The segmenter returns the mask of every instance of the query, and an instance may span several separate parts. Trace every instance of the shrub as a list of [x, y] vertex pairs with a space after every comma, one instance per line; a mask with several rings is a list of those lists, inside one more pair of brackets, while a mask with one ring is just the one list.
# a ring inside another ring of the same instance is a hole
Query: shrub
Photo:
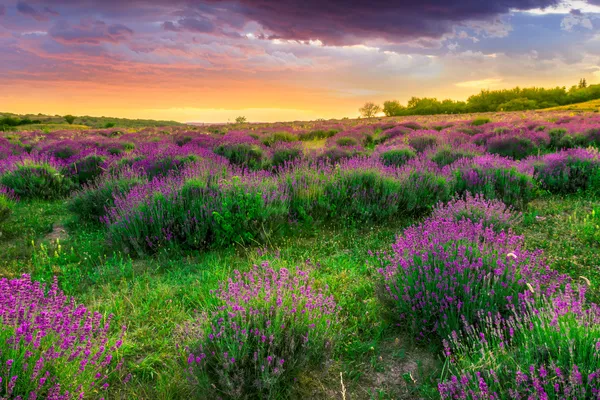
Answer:
[[398, 213], [399, 201], [402, 186], [398, 179], [386, 176], [379, 171], [369, 168], [357, 168], [338, 170], [334, 176], [324, 185], [324, 193], [329, 214], [338, 220], [343, 216], [352, 221], [375, 221], [387, 218]]
[[284, 268], [276, 271], [266, 263], [246, 273], [234, 272], [234, 278], [220, 284], [219, 289], [213, 292], [214, 306], [196, 321], [182, 328], [184, 340], [190, 344], [186, 355], [189, 373], [203, 395], [209, 394], [231, 398], [251, 398], [272, 399], [285, 398], [298, 373], [305, 369], [318, 367], [331, 351], [337, 335], [338, 308], [333, 297], [327, 294], [327, 289], [316, 289], [308, 273], [301, 270], [291, 272]]
[[260, 141], [265, 145], [269, 147], [277, 143], [282, 142], [288, 143], [298, 141], [298, 137], [292, 133], [286, 132], [277, 132], [265, 137]]
[[442, 145], [437, 148], [433, 151], [430, 157], [432, 161], [436, 163], [439, 167], [443, 167], [451, 164], [460, 159], [465, 158], [473, 158], [483, 154], [483, 151], [479, 150], [478, 148], [474, 147], [463, 146], [459, 147], [448, 145]]
[[359, 144], [357, 140], [353, 137], [341, 137], [337, 139], [336, 139], [335, 143], [339, 146], [345, 147], [346, 146], [356, 146]]
[[413, 135], [408, 136], [407, 143], [419, 153], [423, 152], [427, 149], [433, 147], [439, 143], [439, 138], [433, 134], [416, 134], [418, 135], [413, 134]]
[[480, 193], [474, 196], [467, 192], [464, 197], [458, 197], [454, 199], [446, 204], [440, 203], [433, 209], [432, 218], [447, 219], [457, 221], [465, 219], [475, 223], [481, 222], [485, 228], [491, 227], [496, 231], [507, 231], [522, 220], [522, 215], [498, 200], [487, 200]]
[[14, 203], [18, 198], [14, 192], [10, 189], [4, 186], [0, 186], [0, 224], [6, 220], [10, 217]]
[[106, 215], [106, 210], [114, 205], [115, 196], [124, 196], [134, 187], [143, 183], [143, 179], [133, 176], [128, 177], [108, 177], [97, 183], [83, 188], [72, 196], [68, 203], [68, 209], [84, 221], [99, 223], [102, 217]]
[[534, 176], [541, 183], [541, 187], [554, 193], [572, 193], [582, 190], [590, 189], [593, 183], [597, 181], [600, 173], [600, 160], [596, 152], [583, 149], [571, 149], [552, 154], [548, 154], [542, 157], [533, 159], [530, 163], [534, 166]]
[[508, 205], [521, 209], [534, 198], [537, 189], [533, 177], [527, 172], [521, 170], [509, 160], [486, 155], [475, 158], [471, 160], [467, 159], [460, 160], [447, 167], [454, 176], [455, 190], [459, 195], [463, 195], [467, 192], [474, 194], [481, 193], [486, 199], [497, 199]]
[[550, 147], [553, 149], [560, 149], [563, 142], [563, 139], [567, 133], [567, 130], [563, 128], [554, 128], [550, 130], [549, 129], [548, 134], [550, 138]]
[[353, 147], [336, 147], [338, 146], [326, 149], [320, 154], [319, 159], [329, 161], [333, 163], [337, 163], [350, 158], [360, 156], [364, 154], [364, 150], [359, 146]]
[[80, 184], [86, 184], [98, 178], [103, 172], [102, 166], [106, 160], [106, 157], [99, 155], [91, 154], [72, 163], [67, 171], [72, 175], [73, 180]]
[[479, 117], [472, 121], [471, 124], [473, 126], [481, 126], [491, 122], [492, 121], [488, 118], [484, 117]]
[[263, 241], [286, 223], [289, 212], [285, 191], [281, 190], [275, 181], [252, 176], [240, 177], [220, 177], [218, 171], [214, 170], [204, 176], [186, 178], [172, 177], [154, 181], [137, 188], [129, 195], [115, 201], [115, 206], [104, 219], [108, 225], [110, 237], [114, 242], [131, 247], [140, 253], [155, 252], [164, 247], [175, 245], [190, 248], [205, 248], [211, 245], [226, 246], [235, 243], [247, 244]]
[[405, 165], [409, 160], [414, 159], [416, 155], [415, 151], [410, 148], [406, 147], [407, 148], [390, 148], [383, 151], [379, 154], [379, 158], [384, 165], [388, 166], [392, 166], [399, 167]]
[[329, 138], [337, 134], [339, 131], [335, 129], [330, 129], [328, 130], [318, 130], [307, 132], [299, 133], [298, 136], [299, 140], [303, 141], [307, 141], [324, 139]]
[[273, 167], [280, 167], [288, 163], [301, 159], [303, 155], [303, 147], [300, 145], [285, 143], [278, 143], [272, 147], [272, 158], [271, 163]]
[[114, 359], [122, 343], [124, 328], [119, 338], [111, 338], [111, 325], [112, 315], [105, 318], [99, 313], [89, 311], [85, 307], [66, 297], [59, 289], [56, 280], [48, 290], [45, 286], [31, 280], [30, 276], [24, 275], [18, 279], [0, 279], [0, 378], [3, 382], [0, 386], [0, 397], [8, 399], [28, 398], [68, 399], [76, 397], [90, 397], [106, 391], [109, 385], [106, 381], [120, 369], [121, 363], [115, 365]]
[[447, 372], [438, 388], [443, 399], [463, 399], [467, 392], [474, 398], [590, 399], [597, 398], [600, 391], [600, 312], [598, 305], [586, 303], [585, 287], [575, 288], [568, 284], [563, 293], [551, 297], [539, 296], [524, 309], [514, 309], [511, 316], [505, 317], [492, 314], [485, 316], [484, 323], [478, 327], [467, 324], [464, 334], [455, 334], [446, 344], [445, 352], [449, 362]]
[[267, 159], [265, 152], [260, 146], [248, 143], [222, 143], [215, 148], [215, 153], [224, 157], [229, 160], [232, 164], [246, 167], [252, 170], [258, 170], [263, 167]]
[[11, 189], [21, 198], [52, 199], [63, 197], [69, 193], [74, 187], [73, 182], [48, 163], [44, 162], [37, 163], [30, 160], [26, 160], [15, 166], [14, 170], [7, 172], [0, 177], [0, 183], [5, 186]]
[[530, 138], [519, 135], [503, 135], [490, 138], [487, 142], [487, 149], [489, 153], [512, 158], [516, 160], [519, 160], [539, 152], [539, 148]]
[[392, 308], [395, 314], [418, 339], [426, 339], [427, 335], [434, 334], [440, 339], [461, 328], [463, 319], [475, 324], [479, 311], [507, 313], [511, 305], [519, 299], [519, 295], [527, 290], [524, 279], [546, 269], [539, 260], [539, 255], [521, 250], [522, 238], [503, 231], [496, 232], [479, 222], [475, 223], [467, 219], [457, 221], [443, 218], [430, 218], [421, 224], [408, 228], [392, 247], [392, 254], [380, 256], [381, 267], [379, 271], [383, 278], [387, 302]]

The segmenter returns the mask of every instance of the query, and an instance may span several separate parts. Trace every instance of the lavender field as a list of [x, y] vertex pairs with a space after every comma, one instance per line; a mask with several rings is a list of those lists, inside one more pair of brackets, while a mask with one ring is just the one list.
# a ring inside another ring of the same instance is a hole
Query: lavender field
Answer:
[[150, 128], [5, 132], [0, 140], [0, 399], [152, 399], [222, 398], [227, 399], [416, 399], [600, 399], [600, 298], [596, 289], [600, 281], [600, 114], [558, 111], [520, 112], [262, 124], [239, 124]]

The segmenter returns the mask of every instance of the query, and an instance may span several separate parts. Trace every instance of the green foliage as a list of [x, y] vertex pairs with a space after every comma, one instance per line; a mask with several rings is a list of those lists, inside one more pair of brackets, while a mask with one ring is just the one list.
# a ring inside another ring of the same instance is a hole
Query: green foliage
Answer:
[[347, 137], [341, 137], [337, 139], [336, 140], [336, 144], [339, 146], [356, 146], [359, 144], [357, 140], [355, 138], [346, 136]]
[[484, 169], [476, 166], [471, 167], [455, 169], [455, 190], [457, 194], [464, 195], [468, 192], [474, 194], [480, 194], [489, 199], [499, 199], [507, 205], [520, 209], [524, 208], [535, 196], [537, 188], [532, 177], [518, 171], [515, 167], [509, 168], [500, 167]]
[[116, 126], [116, 123], [114, 122], [106, 122], [103, 127], [106, 129], [112, 128]]
[[383, 111], [385, 115], [389, 117], [394, 116], [398, 116], [402, 115], [405, 108], [396, 100], [392, 100], [394, 101], [385, 101], [383, 105]]
[[72, 125], [76, 118], [75, 116], [71, 115], [66, 115], [63, 117], [66, 122], [70, 125]]
[[48, 164], [44, 163], [25, 162], [12, 171], [6, 173], [0, 177], [0, 183], [5, 186], [11, 189], [21, 198], [34, 199], [54, 199], [66, 196], [74, 187], [73, 182], [56, 169]]
[[540, 148], [531, 140], [525, 136], [501, 136], [488, 141], [487, 145], [487, 149], [489, 153], [512, 158], [516, 160], [520, 160], [528, 156], [536, 154], [540, 151]]
[[540, 183], [541, 187], [553, 193], [573, 193], [590, 189], [597, 190], [597, 186], [600, 182], [600, 168], [596, 160], [584, 159], [579, 159], [575, 157], [569, 157], [562, 166], [549, 167], [542, 161], [534, 163], [534, 174], [536, 178]]
[[[214, 225], [214, 241], [217, 246], [225, 246], [232, 243], [243, 243], [262, 242], [270, 236], [285, 223], [289, 211], [286, 202], [277, 202], [265, 204], [262, 191], [252, 190], [234, 179], [225, 186], [221, 188], [220, 205], [218, 209], [213, 211]], [[262, 190], [269, 191], [268, 187], [263, 187]]]
[[292, 133], [286, 132], [275, 132], [265, 137], [261, 138], [261, 142], [265, 145], [270, 147], [276, 143], [281, 142], [288, 143], [298, 141], [298, 137]]
[[139, 178], [119, 178], [115, 179], [110, 179], [91, 186], [86, 187], [74, 194], [70, 199], [68, 203], [68, 210], [77, 216], [80, 220], [88, 222], [99, 223], [101, 218], [106, 214], [106, 210], [114, 205], [114, 197], [126, 195], [132, 188], [144, 182]]
[[236, 116], [235, 123], [238, 124], [243, 124], [247, 122], [247, 118], [244, 116], [238, 116], [237, 118]]
[[473, 158], [479, 154], [472, 150], [464, 148], [459, 147], [455, 147], [448, 145], [443, 145], [438, 147], [432, 155], [431, 160], [441, 167], [449, 165], [458, 160], [462, 158]]
[[596, 246], [600, 245], [600, 207], [594, 207], [591, 211], [584, 216], [583, 219], [579, 220], [575, 219], [574, 227], [579, 238], [584, 241], [592, 245]]
[[372, 118], [374, 117], [382, 111], [381, 107], [371, 102], [366, 102], [359, 110], [359, 112], [362, 118]]
[[0, 223], [2, 223], [7, 220], [10, 216], [12, 212], [13, 204], [13, 200], [9, 199], [6, 195], [0, 194]]
[[91, 154], [72, 163], [70, 167], [73, 180], [80, 184], [86, 184], [98, 178], [103, 172], [102, 165], [106, 159], [105, 157], [99, 155]]
[[406, 107], [401, 106], [397, 101], [389, 101], [384, 103], [384, 110], [387, 102], [390, 115], [423, 115], [446, 114], [456, 114], [482, 112], [511, 111], [520, 111], [537, 109], [584, 102], [600, 98], [600, 85], [591, 85], [584, 87], [578, 85], [568, 90], [564, 87], [560, 87], [548, 89], [534, 87], [530, 88], [519, 88], [499, 90], [483, 90], [478, 94], [469, 97], [467, 101], [439, 100], [435, 98], [424, 98], [412, 97], [408, 102]]
[[282, 147], [273, 149], [272, 154], [271, 166], [275, 167], [279, 167], [283, 165], [287, 162], [290, 162], [302, 158], [303, 152], [301, 147]]
[[409, 148], [400, 148], [398, 149], [392, 149], [384, 151], [379, 156], [382, 163], [387, 166], [394, 166], [399, 167], [407, 163], [411, 159], [416, 157], [415, 151]]
[[409, 136], [407, 140], [408, 145], [414, 149], [419, 153], [423, 152], [427, 149], [433, 147], [439, 143], [439, 139], [437, 136], [428, 134], [424, 134], [420, 135], [414, 136]]
[[257, 145], [254, 145], [246, 143], [224, 143], [217, 146], [214, 151], [217, 154], [223, 156], [229, 160], [232, 164], [247, 167], [252, 170], [258, 170], [264, 167], [267, 160], [267, 157], [263, 149]]
[[471, 122], [471, 125], [474, 126], [479, 126], [484, 125], [491, 122], [492, 121], [488, 118], [484, 117], [479, 117]]
[[339, 132], [335, 129], [331, 129], [326, 131], [324, 130], [317, 130], [308, 132], [304, 132], [300, 133], [297, 135], [300, 141], [308, 141], [325, 139], [333, 136]]

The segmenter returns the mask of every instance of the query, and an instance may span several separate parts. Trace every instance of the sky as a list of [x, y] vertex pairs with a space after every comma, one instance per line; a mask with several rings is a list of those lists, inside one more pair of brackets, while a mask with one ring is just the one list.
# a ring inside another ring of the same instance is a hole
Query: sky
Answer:
[[395, 99], [405, 103], [411, 96], [463, 99], [484, 89], [499, 89], [517, 86], [570, 87], [585, 77], [589, 83], [600, 83], [600, 0], [302, 0], [244, 0], [230, 1], [208, 0], [0, 0], [0, 112], [66, 114], [178, 120], [182, 122], [226, 122], [245, 115], [250, 122], [265, 122], [356, 117], [361, 104]]

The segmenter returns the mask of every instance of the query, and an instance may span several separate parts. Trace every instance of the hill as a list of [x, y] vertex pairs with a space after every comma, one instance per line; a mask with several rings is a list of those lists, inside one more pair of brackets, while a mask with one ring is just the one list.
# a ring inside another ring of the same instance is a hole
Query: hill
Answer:
[[600, 112], [600, 99], [579, 103], [556, 107], [550, 108], [546, 110], [550, 111], [585, 111]]
[[117, 118], [109, 117], [75, 116], [70, 125], [65, 119], [65, 116], [55, 115], [54, 116], [41, 114], [24, 114], [0, 113], [0, 131], [15, 130], [21, 131], [36, 130], [49, 130], [51, 131], [65, 129], [89, 129], [110, 128], [114, 127], [127, 128], [159, 127], [166, 126], [184, 126], [184, 124], [174, 121], [157, 120], [135, 119]]

